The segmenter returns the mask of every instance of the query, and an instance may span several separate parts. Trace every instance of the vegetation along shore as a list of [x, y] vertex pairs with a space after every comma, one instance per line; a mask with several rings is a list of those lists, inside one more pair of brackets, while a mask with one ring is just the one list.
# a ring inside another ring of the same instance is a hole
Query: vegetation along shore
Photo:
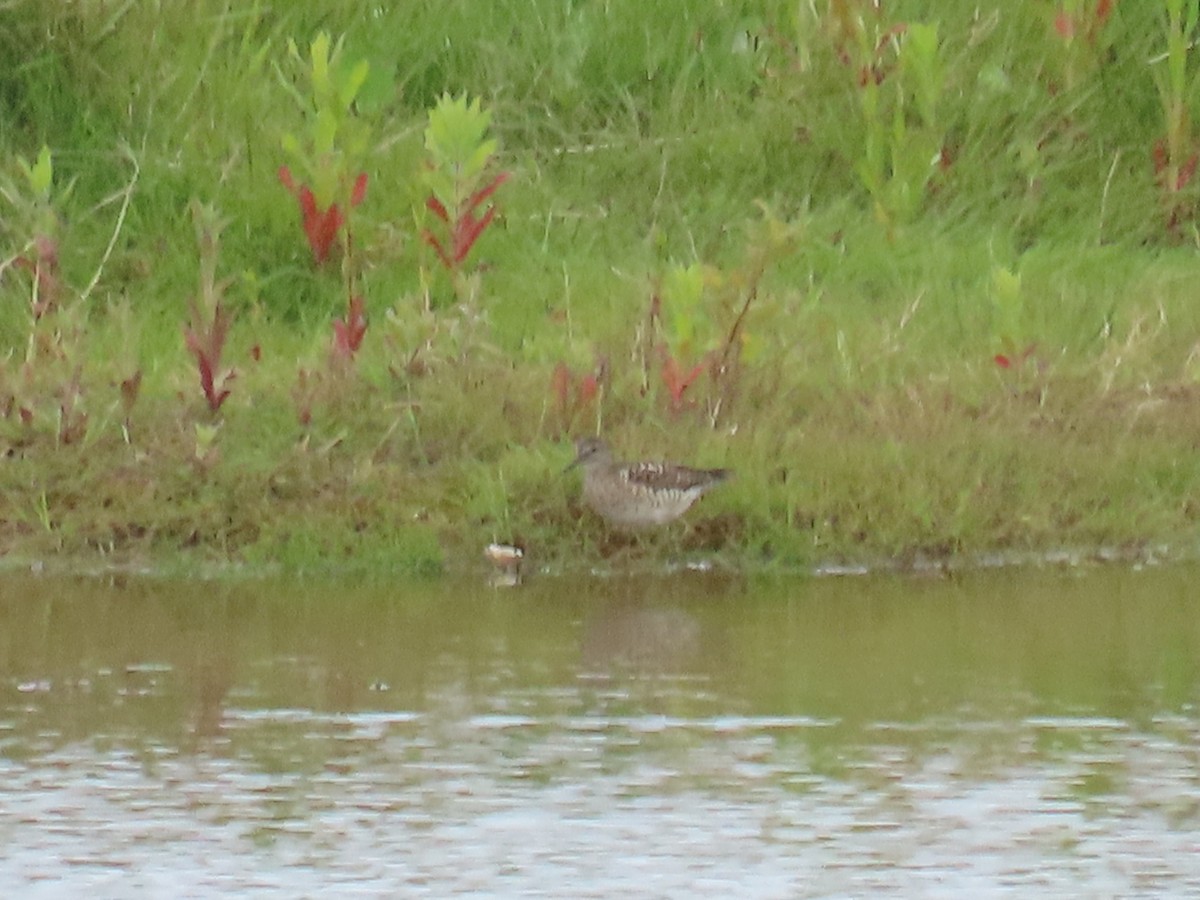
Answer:
[[[1020, 0], [986, 9], [965, 0], [647, 3], [498, 0], [494, 2], [105, 4], [14, 0], [0, 8], [0, 563], [392, 573], [483, 567], [482, 548], [497, 541], [552, 569], [701, 558], [747, 570], [1022, 558], [1065, 548], [1129, 557], [1193, 555], [1200, 536], [1200, 271], [1197, 11], [1186, 1]], [[600, 434], [620, 459], [672, 461], [737, 474], [676, 521], [630, 536], [584, 505], [574, 442]]]

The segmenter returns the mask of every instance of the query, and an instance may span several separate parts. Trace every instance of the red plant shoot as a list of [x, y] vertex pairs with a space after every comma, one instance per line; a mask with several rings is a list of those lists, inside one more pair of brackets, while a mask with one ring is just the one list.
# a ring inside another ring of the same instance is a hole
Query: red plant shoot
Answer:
[[706, 361], [699, 362], [689, 370], [685, 372], [678, 359], [664, 347], [662, 351], [663, 355], [663, 363], [661, 371], [661, 378], [669, 394], [670, 408], [673, 413], [678, 412], [686, 406], [684, 395], [706, 367]]
[[204, 322], [197, 303], [192, 301], [192, 323], [184, 328], [185, 344], [196, 360], [202, 390], [210, 412], [217, 413], [230, 394], [229, 383], [237, 376], [233, 369], [219, 374], [221, 367], [221, 359], [232, 318], [224, 309], [223, 304], [218, 301], [215, 305], [211, 322]]
[[1081, 30], [1087, 43], [1092, 46], [1096, 45], [1100, 33], [1111, 16], [1116, 4], [1116, 0], [1099, 0], [1091, 12], [1085, 11], [1076, 16], [1061, 5], [1054, 18], [1054, 30], [1063, 41], [1071, 42]]
[[470, 253], [477, 240], [490, 224], [496, 213], [496, 206], [488, 206], [481, 216], [478, 210], [509, 177], [509, 173], [503, 172], [494, 177], [490, 183], [473, 194], [452, 216], [441, 201], [431, 194], [426, 201], [426, 207], [448, 227], [449, 242], [442, 240], [429, 229], [423, 230], [422, 239], [434, 249], [446, 269], [452, 271], [457, 270]]
[[237, 376], [233, 369], [222, 369], [222, 358], [233, 318], [222, 299], [228, 280], [218, 280], [216, 274], [221, 230], [224, 226], [214, 209], [193, 200], [191, 206], [200, 257], [200, 290], [189, 300], [189, 321], [182, 327], [185, 346], [195, 359], [202, 391], [210, 412], [217, 414], [230, 393], [229, 383]]
[[[334, 202], [324, 209], [319, 209], [313, 190], [306, 184], [296, 185], [288, 166], [282, 165], [278, 174], [280, 182], [295, 195], [301, 214], [302, 225], [316, 265], [321, 266], [328, 259], [339, 234], [346, 221], [346, 217], [338, 203]], [[365, 198], [368, 180], [367, 173], [359, 173], [351, 188], [349, 200], [350, 207], [358, 207]]]
[[1178, 192], [1183, 190], [1194, 176], [1197, 165], [1200, 160], [1200, 154], [1194, 152], [1180, 165], [1172, 184], [1168, 173], [1170, 166], [1169, 153], [1165, 139], [1160, 138], [1155, 143], [1152, 149], [1152, 158], [1156, 177], [1167, 192]]
[[575, 416], [588, 408], [597, 396], [599, 389], [599, 378], [595, 373], [577, 374], [561, 360], [556, 365], [551, 376], [551, 388], [554, 398], [556, 410], [564, 423], [569, 424]]
[[352, 360], [361, 346], [368, 326], [363, 297], [356, 294], [351, 296], [348, 302], [346, 315], [340, 319], [335, 319], [333, 323], [334, 336], [333, 341], [333, 351], [336, 358], [346, 361]]
[[1009, 370], [1017, 366], [1022, 365], [1032, 357], [1037, 347], [1037, 343], [1031, 343], [1018, 352], [998, 353], [993, 357], [993, 361], [998, 368], [1005, 370]]
[[59, 256], [57, 240], [47, 235], [41, 234], [34, 239], [33, 254], [19, 257], [14, 264], [31, 272], [33, 277], [33, 300], [31, 306], [34, 319], [39, 320], [47, 313], [56, 308], [61, 290], [61, 282], [59, 276]]

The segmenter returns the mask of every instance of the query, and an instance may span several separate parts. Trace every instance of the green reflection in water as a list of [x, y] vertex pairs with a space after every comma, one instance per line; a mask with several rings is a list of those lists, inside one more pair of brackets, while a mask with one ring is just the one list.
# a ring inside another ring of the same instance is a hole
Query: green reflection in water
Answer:
[[[18, 759], [76, 741], [184, 750], [218, 747], [251, 754], [268, 771], [320, 767], [352, 750], [337, 716], [378, 714], [394, 725], [406, 716], [437, 723], [488, 717], [483, 724], [502, 727], [510, 716], [531, 740], [562, 727], [628, 732], [627, 753], [658, 740], [702, 741], [706, 735], [748, 720], [781, 740], [805, 743], [814, 768], [833, 774], [863, 746], [883, 743], [927, 754], [970, 727], [1018, 724], [1039, 756], [1078, 752], [1089, 733], [1054, 728], [1055, 717], [1093, 718], [1117, 728], [1170, 730], [1163, 717], [1195, 718], [1200, 649], [1200, 605], [1191, 588], [1196, 570], [1182, 567], [1140, 572], [1119, 570], [979, 572], [950, 580], [879, 577], [778, 581], [687, 574], [639, 580], [537, 580], [518, 590], [498, 591], [468, 580], [352, 584], [271, 581], [175, 583], [145, 578], [82, 579], [5, 576], [0, 581], [0, 755]], [[697, 725], [698, 731], [652, 727], [654, 715]], [[1099, 770], [1081, 793], [1103, 788], [1114, 776]], [[1006, 743], [991, 733], [978, 752]]]

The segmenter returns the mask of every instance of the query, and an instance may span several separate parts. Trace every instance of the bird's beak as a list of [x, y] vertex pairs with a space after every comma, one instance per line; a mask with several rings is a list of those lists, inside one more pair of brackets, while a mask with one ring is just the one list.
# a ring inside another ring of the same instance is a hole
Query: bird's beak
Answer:
[[577, 452], [576, 457], [562, 470], [562, 474], [566, 474], [581, 464], [582, 456]]

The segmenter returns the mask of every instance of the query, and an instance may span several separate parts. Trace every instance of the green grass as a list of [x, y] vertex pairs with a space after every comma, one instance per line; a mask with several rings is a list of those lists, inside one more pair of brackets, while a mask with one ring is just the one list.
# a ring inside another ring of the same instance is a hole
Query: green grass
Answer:
[[[744, 567], [953, 558], [1065, 548], [1196, 548], [1200, 306], [1195, 303], [1196, 183], [1167, 199], [1156, 181], [1151, 150], [1166, 128], [1155, 78], [1166, 43], [1162, 16], [1118, 5], [1095, 52], [1081, 38], [1069, 49], [1053, 31], [1051, 5], [1025, 0], [991, 13], [963, 0], [891, 3], [881, 25], [938, 20], [943, 77], [933, 129], [952, 162], [917, 189], [915, 213], [886, 220], [856, 171], [870, 135], [856, 68], [839, 58], [836, 20], [825, 4], [518, 0], [366, 4], [104, 4], [14, 0], [0, 12], [0, 555], [283, 566], [291, 570], [420, 571], [477, 564], [489, 540], [520, 542], [539, 563], [569, 568], [632, 549], [579, 508], [577, 481], [561, 476], [573, 437], [601, 429], [623, 453], [735, 467], [739, 478], [689, 514], [690, 524], [637, 540], [631, 552], [651, 560], [703, 552]], [[371, 124], [370, 189], [353, 234], [371, 324], [353, 369], [339, 373], [329, 362], [330, 323], [346, 303], [338, 266], [315, 272], [292, 199], [277, 181], [282, 135], [304, 127], [285, 81], [303, 90], [286, 44], [304, 49], [321, 28], [344, 40], [343, 57], [372, 64], [358, 114]], [[469, 309], [421, 310], [421, 241], [414, 227], [426, 112], [445, 92], [483, 98], [511, 178], [495, 197], [501, 214], [476, 247], [477, 291]], [[748, 342], [728, 396], [705, 374], [689, 392], [695, 408], [670, 413], [646, 341], [654, 284], [672, 264], [708, 263], [726, 279], [706, 295], [701, 330], [715, 342], [731, 328], [755, 254], [768, 253], [760, 201], [800, 236], [768, 266], [745, 324]], [[188, 203], [211, 203], [226, 221], [218, 267], [236, 316], [225, 357], [238, 373], [219, 418], [207, 413], [181, 333], [201, 265]], [[44, 143], [53, 151], [63, 308], [36, 323], [30, 316], [31, 279], [16, 263], [38, 228], [16, 158], [33, 159]], [[557, 408], [550, 377], [557, 362], [605, 373], [598, 402], [568, 418]], [[1015, 321], [997, 306], [997, 271], [1021, 278]], [[884, 51], [883, 101], [916, 76]], [[1008, 337], [1031, 358], [1005, 371], [993, 360]], [[197, 460], [197, 427], [219, 423], [212, 458]], [[144, 380], [127, 420], [118, 385], [138, 371]], [[923, 125], [910, 105], [904, 120], [912, 142]], [[63, 417], [87, 416], [64, 442]]]

